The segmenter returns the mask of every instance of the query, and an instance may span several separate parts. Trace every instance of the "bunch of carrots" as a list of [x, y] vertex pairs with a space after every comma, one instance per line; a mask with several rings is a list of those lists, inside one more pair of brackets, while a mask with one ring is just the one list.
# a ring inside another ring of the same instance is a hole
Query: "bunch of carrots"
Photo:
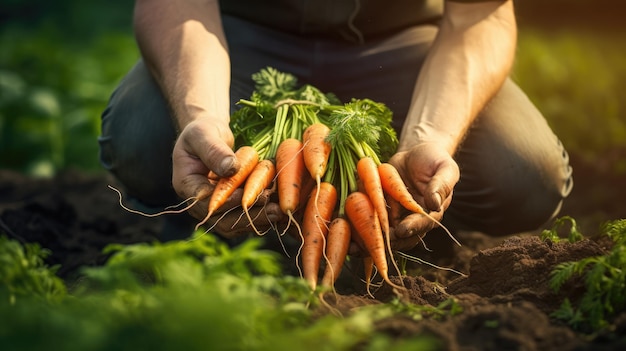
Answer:
[[366, 99], [358, 99], [342, 104], [331, 94], [325, 94], [309, 84], [299, 87], [294, 76], [267, 67], [252, 76], [257, 88], [249, 100], [240, 100], [240, 109], [231, 117], [231, 126], [236, 137], [236, 156], [241, 166], [239, 172], [230, 177], [219, 179], [210, 197], [207, 216], [200, 226], [219, 209], [237, 188], [243, 187], [242, 208], [253, 229], [255, 223], [248, 212], [264, 190], [271, 188], [275, 189], [279, 205], [299, 234], [302, 242], [296, 261], [303, 277], [314, 291], [321, 276], [321, 286], [328, 288], [333, 286], [344, 264], [351, 242], [355, 241], [367, 252], [366, 271], [371, 273], [374, 265], [386, 283], [399, 287], [390, 280], [388, 261], [392, 254], [389, 236], [390, 226], [387, 204], [393, 200], [410, 211], [427, 215], [408, 191], [396, 168], [385, 162], [395, 151], [398, 142], [391, 124], [391, 112], [385, 105]]

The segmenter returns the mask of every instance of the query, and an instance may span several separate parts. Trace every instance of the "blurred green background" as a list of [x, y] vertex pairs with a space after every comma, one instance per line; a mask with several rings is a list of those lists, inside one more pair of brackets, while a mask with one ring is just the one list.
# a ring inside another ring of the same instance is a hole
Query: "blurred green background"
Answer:
[[[4, 0], [0, 10], [0, 167], [38, 175], [51, 175], [66, 168], [77, 168], [96, 172], [101, 170], [97, 160], [97, 136], [99, 132], [99, 117], [113, 88], [138, 57], [131, 26], [132, 1], [76, 0], [34, 1]], [[626, 27], [620, 24], [626, 6], [615, 0], [520, 0], [516, 2], [520, 30], [517, 61], [512, 75], [543, 112], [572, 155], [589, 161], [610, 156], [611, 161], [607, 165], [613, 173], [626, 174], [626, 81]]]

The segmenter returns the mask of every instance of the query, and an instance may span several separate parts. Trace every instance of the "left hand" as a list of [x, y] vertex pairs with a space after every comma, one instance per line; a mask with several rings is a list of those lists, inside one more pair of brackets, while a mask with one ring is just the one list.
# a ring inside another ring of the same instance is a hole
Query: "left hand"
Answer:
[[[449, 207], [452, 200], [453, 189], [461, 177], [459, 167], [445, 147], [434, 142], [425, 142], [414, 146], [406, 151], [398, 152], [388, 161], [397, 168], [407, 187], [417, 202], [434, 218], [438, 221], [442, 220], [445, 210]], [[415, 247], [427, 232], [437, 226], [432, 220], [421, 214], [410, 213], [404, 209], [399, 213], [390, 212], [391, 238], [393, 248], [397, 250], [406, 250]]]

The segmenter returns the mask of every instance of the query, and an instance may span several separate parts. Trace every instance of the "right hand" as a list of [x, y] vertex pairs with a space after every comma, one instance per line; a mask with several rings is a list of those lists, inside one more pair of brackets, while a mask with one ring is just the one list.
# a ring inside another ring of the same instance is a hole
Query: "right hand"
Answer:
[[[209, 171], [213, 171], [217, 175], [221, 177], [227, 177], [237, 172], [239, 167], [233, 151], [234, 137], [228, 125], [221, 124], [207, 118], [201, 118], [193, 121], [186, 125], [178, 137], [174, 146], [172, 157], [172, 184], [177, 194], [184, 199], [192, 198], [200, 194], [211, 194], [214, 186], [210, 182], [208, 178]], [[236, 191], [226, 204], [205, 225], [210, 226], [217, 221], [214, 231], [226, 237], [233, 237], [252, 231], [246, 218], [241, 216], [241, 211], [232, 211], [222, 217], [222, 213], [241, 204], [241, 191]], [[282, 213], [276, 204], [266, 203], [266, 199], [259, 199], [258, 203], [266, 206], [257, 206], [251, 211], [251, 215], [255, 219], [255, 226], [261, 230], [268, 228], [270, 223], [282, 220]], [[208, 196], [189, 210], [189, 214], [201, 221], [207, 214]], [[265, 214], [258, 215], [262, 210]]]
[[[407, 187], [417, 202], [437, 221], [441, 221], [445, 212], [451, 203], [454, 189], [460, 178], [460, 171], [456, 162], [444, 146], [437, 143], [425, 142], [417, 144], [408, 150], [397, 153], [388, 162], [394, 165], [405, 181]], [[406, 212], [404, 215], [390, 213], [391, 218], [401, 217], [397, 223], [392, 223], [392, 246], [398, 250], [407, 250], [417, 245], [426, 233], [437, 226], [432, 220], [420, 214]]]

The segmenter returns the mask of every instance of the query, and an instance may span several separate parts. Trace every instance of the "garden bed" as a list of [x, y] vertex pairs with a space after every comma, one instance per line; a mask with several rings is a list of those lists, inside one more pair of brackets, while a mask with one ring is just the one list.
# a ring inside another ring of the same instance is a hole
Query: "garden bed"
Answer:
[[[625, 177], [611, 174], [604, 168], [573, 158], [575, 186], [573, 194], [565, 203], [561, 214], [574, 217], [587, 238], [576, 243], [541, 241], [536, 233], [525, 233], [505, 238], [491, 238], [479, 233], [458, 233], [463, 247], [451, 247], [445, 254], [425, 253], [421, 257], [435, 264], [462, 272], [465, 276], [412, 263], [408, 269], [420, 275], [403, 278], [410, 292], [403, 299], [416, 304], [436, 306], [453, 298], [464, 311], [439, 318], [412, 318], [409, 313], [376, 322], [376, 330], [397, 339], [418, 335], [434, 335], [449, 350], [581, 350], [618, 349], [626, 346], [626, 314], [617, 315], [608, 331], [592, 335], [580, 333], [550, 316], [561, 304], [565, 297], [575, 300], [583, 294], [581, 281], [568, 282], [558, 293], [549, 288], [550, 271], [559, 263], [608, 253], [610, 242], [594, 237], [601, 223], [607, 220], [626, 218]], [[52, 179], [36, 179], [3, 170], [0, 174], [0, 231], [23, 243], [36, 242], [53, 251], [46, 263], [60, 266], [59, 275], [69, 281], [76, 278], [80, 267], [101, 265], [108, 257], [101, 251], [109, 242], [126, 244], [157, 241], [163, 225], [163, 218], [146, 218], [126, 212], [119, 207], [116, 194], [106, 187], [115, 181], [108, 176], [74, 171], [65, 172]], [[375, 300], [358, 289], [327, 298], [331, 306], [346, 315], [360, 306], [391, 302], [395, 294], [385, 285], [374, 291]], [[326, 313], [327, 309], [319, 307], [318, 315]]]

